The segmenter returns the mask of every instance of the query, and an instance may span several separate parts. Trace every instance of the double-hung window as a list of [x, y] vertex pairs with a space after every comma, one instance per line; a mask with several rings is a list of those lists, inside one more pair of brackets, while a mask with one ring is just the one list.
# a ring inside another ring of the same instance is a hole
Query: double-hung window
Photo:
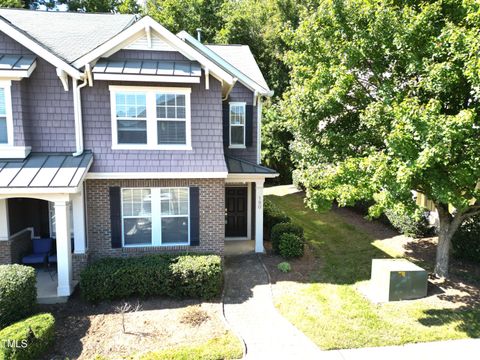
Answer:
[[123, 247], [139, 246], [188, 245], [190, 241], [189, 226], [190, 218], [189, 188], [180, 187], [182, 188], [126, 188], [122, 189], [122, 213]]
[[11, 94], [11, 88], [10, 90], [11, 82], [9, 81], [0, 81], [0, 146], [13, 146], [13, 119], [12, 115]]
[[230, 144], [229, 148], [245, 148], [246, 126], [246, 103], [232, 102], [229, 105], [229, 114]]
[[110, 86], [112, 107], [112, 149], [165, 150], [191, 150], [190, 88], [168, 88], [146, 87]]

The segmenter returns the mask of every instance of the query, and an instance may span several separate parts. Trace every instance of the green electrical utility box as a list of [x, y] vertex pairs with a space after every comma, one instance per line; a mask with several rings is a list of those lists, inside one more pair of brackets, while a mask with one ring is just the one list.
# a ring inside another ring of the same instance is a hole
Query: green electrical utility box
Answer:
[[381, 302], [416, 299], [427, 296], [428, 276], [427, 271], [405, 259], [373, 259], [372, 264], [371, 279], [369, 288], [370, 292], [370, 297], [376, 301]]

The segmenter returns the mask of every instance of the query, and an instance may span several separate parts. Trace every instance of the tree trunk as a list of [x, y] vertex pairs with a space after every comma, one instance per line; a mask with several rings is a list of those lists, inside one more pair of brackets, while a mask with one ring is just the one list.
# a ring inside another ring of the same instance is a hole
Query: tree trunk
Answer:
[[449, 260], [452, 237], [460, 225], [462, 219], [460, 215], [452, 216], [448, 210], [448, 205], [436, 205], [439, 218], [439, 232], [437, 249], [436, 254], [436, 262], [434, 272], [437, 277], [442, 278], [448, 278], [449, 270]]
[[437, 249], [436, 254], [435, 275], [440, 278], [448, 278], [449, 262], [449, 256], [452, 236], [450, 235], [448, 230], [448, 226], [442, 225], [442, 222], [440, 221], [438, 241]]

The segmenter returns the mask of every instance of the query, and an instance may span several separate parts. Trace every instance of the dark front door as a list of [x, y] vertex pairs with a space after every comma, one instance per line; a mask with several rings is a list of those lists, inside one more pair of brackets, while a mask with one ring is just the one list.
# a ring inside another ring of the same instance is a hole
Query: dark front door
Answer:
[[247, 187], [227, 187], [225, 191], [226, 205], [226, 214], [225, 237], [247, 237]]

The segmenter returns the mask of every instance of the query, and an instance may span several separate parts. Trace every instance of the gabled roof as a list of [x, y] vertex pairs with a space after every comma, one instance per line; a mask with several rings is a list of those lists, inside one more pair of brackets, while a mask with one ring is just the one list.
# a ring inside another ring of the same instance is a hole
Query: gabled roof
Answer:
[[251, 79], [264, 88], [264, 89], [269, 90], [268, 86], [248, 45], [211, 45], [205, 45], [212, 50]]
[[17, 9], [0, 9], [0, 16], [6, 20], [13, 26], [47, 49], [53, 54], [69, 63], [88, 53], [118, 34], [135, 22], [137, 18], [135, 15], [79, 13], [34, 11]]
[[[262, 95], [267, 96], [272, 96], [273, 92], [268, 87], [250, 51], [249, 47], [242, 49], [235, 55], [229, 56], [229, 60], [225, 59], [225, 49], [215, 48], [215, 50], [206, 45], [203, 44], [185, 31], [182, 31], [176, 35], [189, 44], [211, 60], [223, 69], [231, 74], [246, 86], [252, 90], [257, 92]], [[237, 55], [245, 56], [245, 59], [236, 59]], [[241, 64], [243, 71], [238, 67], [232, 63]], [[252, 67], [252, 60], [256, 64]], [[248, 71], [248, 76], [244, 71]]]
[[199, 62], [203, 68], [221, 81], [225, 91], [234, 84], [236, 78], [253, 91], [265, 96], [272, 95], [262, 75], [248, 46], [227, 46], [213, 45], [205, 46], [185, 32], [174, 35], [160, 24], [147, 16], [140, 18], [135, 15], [79, 13], [37, 11], [18, 9], [0, 9], [0, 30], [36, 54], [75, 78], [80, 79], [83, 75], [80, 69], [104, 56], [108, 56], [136, 39], [141, 32], [148, 33], [151, 29], [160, 35], [171, 45], [190, 60]]

